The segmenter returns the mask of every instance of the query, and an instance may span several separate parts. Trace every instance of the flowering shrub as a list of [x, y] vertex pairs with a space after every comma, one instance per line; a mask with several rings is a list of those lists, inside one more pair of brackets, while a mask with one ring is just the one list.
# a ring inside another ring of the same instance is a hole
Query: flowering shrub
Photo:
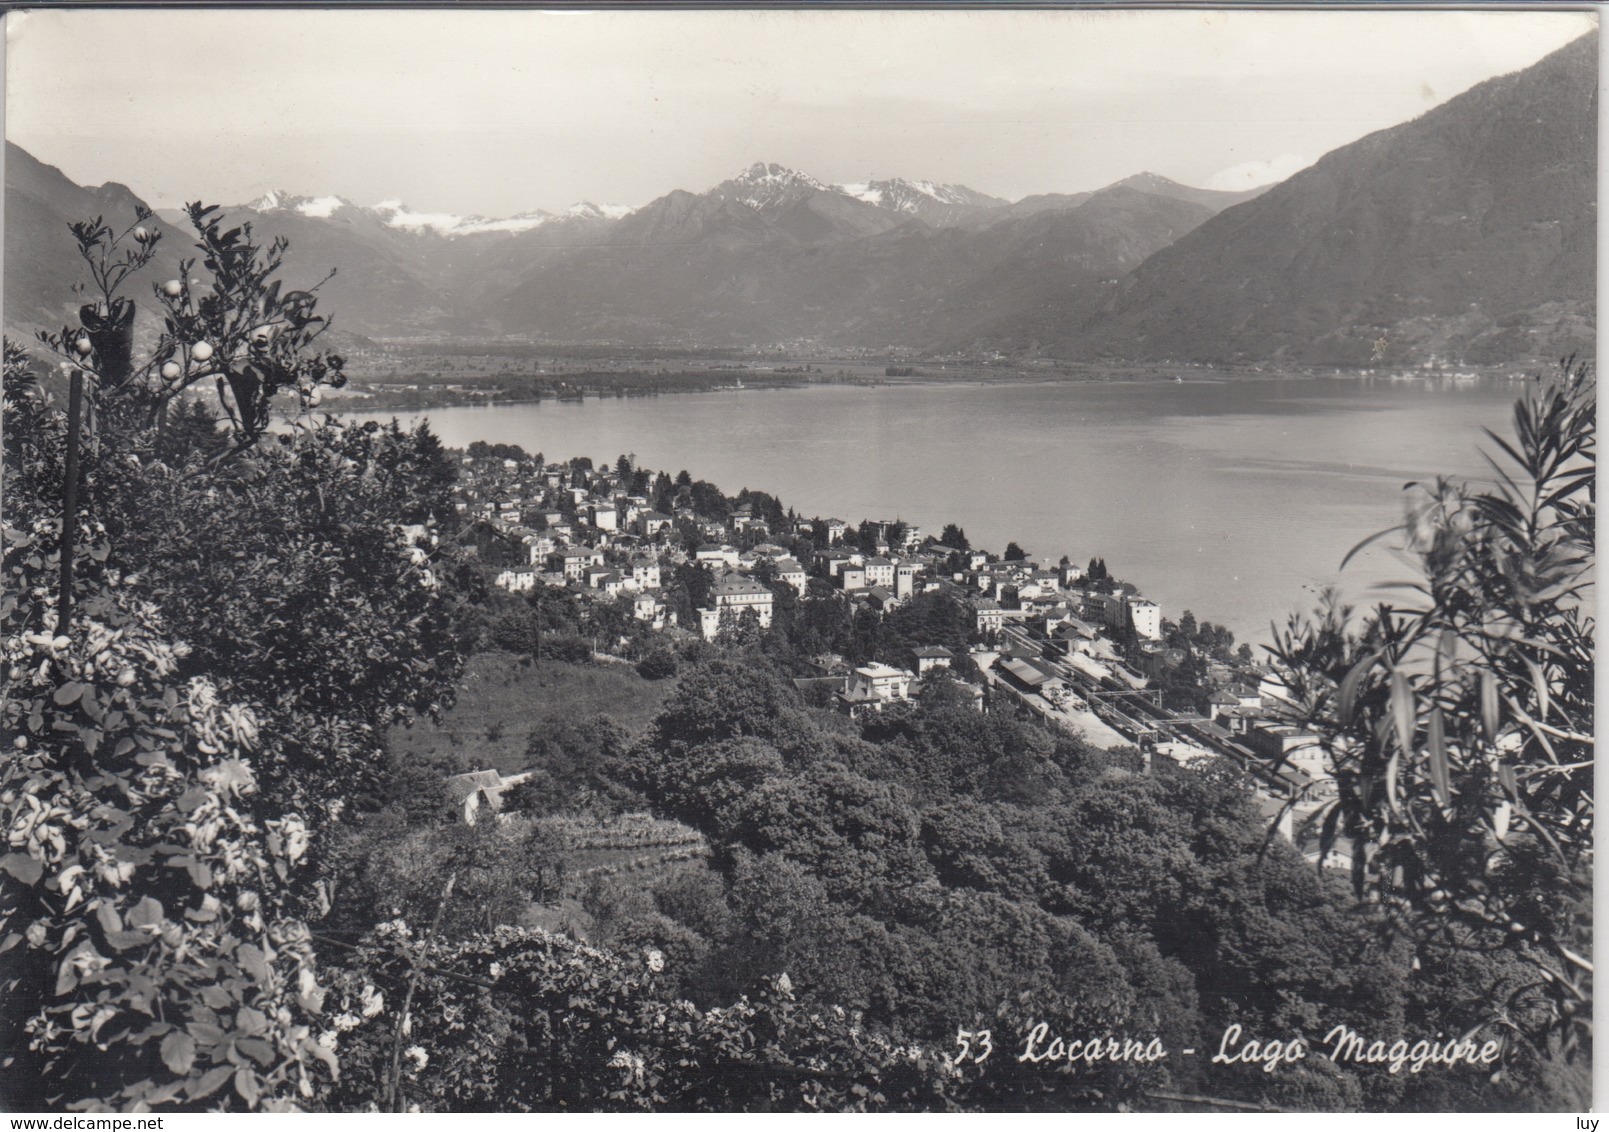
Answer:
[[[191, 278], [192, 262], [159, 291], [166, 328], [147, 361], [132, 359], [134, 305], [115, 293], [124, 278], [151, 258], [157, 239], [146, 214], [121, 235], [98, 220], [73, 228], [100, 295], [81, 309], [82, 326], [40, 340], [85, 375], [87, 413], [80, 437], [71, 623], [59, 625], [69, 423], [9, 342], [4, 355], [5, 594], [0, 595], [0, 724], [8, 750], [0, 776], [0, 955], [0, 1082], [8, 1106], [25, 1109], [284, 1108], [308, 1103], [338, 1071], [331, 1047], [316, 1040], [324, 996], [305, 912], [317, 905], [306, 876], [326, 822], [369, 783], [389, 722], [442, 704], [459, 660], [452, 559], [428, 533], [447, 486], [439, 446], [425, 431], [342, 429], [307, 416], [321, 384], [339, 384], [339, 358], [305, 353], [322, 326], [310, 292], [283, 293], [274, 278], [285, 246], [257, 247], [246, 228], [224, 231], [208, 209], [192, 208], [210, 284]], [[257, 447], [275, 391], [295, 387], [304, 417], [294, 437]], [[205, 407], [167, 403], [207, 376], [213, 377], [231, 438], [222, 441]]]
[[[968, 1074], [935, 1051], [895, 1045], [867, 1031], [847, 1011], [810, 1012], [796, 1002], [786, 974], [772, 980], [755, 996], [708, 1012], [668, 997], [656, 985], [666, 961], [656, 950], [634, 955], [609, 953], [541, 931], [505, 927], [461, 944], [430, 943], [394, 922], [380, 928], [366, 946], [364, 959], [335, 986], [340, 1006], [328, 1039], [340, 1052], [346, 1072], [330, 1099], [340, 1107], [362, 1108], [381, 1099], [393, 1107], [457, 1112], [494, 1106], [503, 1111], [734, 1110], [767, 1106], [795, 1109], [942, 1109], [956, 1107], [948, 1092]], [[395, 983], [384, 1010], [364, 1016], [356, 1005], [386, 976]], [[398, 1018], [401, 991], [411, 976], [417, 988], [407, 1015]]]
[[7, 955], [0, 995], [5, 1001], [5, 1095], [15, 1107], [145, 1110], [164, 1105], [279, 1108], [312, 1095], [316, 1080], [335, 1071], [335, 1060], [310, 1037], [322, 998], [308, 928], [286, 910], [287, 883], [307, 849], [307, 829], [294, 812], [266, 822], [251, 813], [258, 723], [248, 707], [221, 699], [208, 679], [176, 675], [187, 648], [169, 638], [159, 612], [134, 583], [111, 572], [70, 635], [58, 633], [53, 608], [34, 599], [53, 582], [55, 524], [38, 518], [25, 530], [7, 528], [4, 561], [11, 587], [4, 599], [0, 651], [8, 678], [0, 719], [13, 747], [0, 772], [0, 815], [7, 841], [0, 862], [0, 951]]
[[1096, 994], [1082, 1003], [1058, 998], [1004, 1005], [981, 1026], [992, 1029], [992, 1056], [982, 1065], [962, 1049], [896, 1041], [864, 1022], [860, 1012], [806, 1004], [786, 972], [764, 979], [753, 993], [727, 1005], [704, 1010], [667, 992], [667, 958], [659, 949], [612, 953], [539, 930], [508, 927], [455, 943], [442, 942], [395, 920], [377, 928], [332, 989], [338, 1012], [324, 1039], [340, 1052], [344, 1074], [328, 1099], [334, 1107], [440, 1111], [931, 1111], [994, 1110], [1034, 1103], [1061, 1108], [1116, 1108], [1165, 1078], [1160, 1069], [1137, 1064], [1023, 1064], [1014, 1055], [1037, 1018], [1064, 1032], [1123, 1032], [1127, 1009]]

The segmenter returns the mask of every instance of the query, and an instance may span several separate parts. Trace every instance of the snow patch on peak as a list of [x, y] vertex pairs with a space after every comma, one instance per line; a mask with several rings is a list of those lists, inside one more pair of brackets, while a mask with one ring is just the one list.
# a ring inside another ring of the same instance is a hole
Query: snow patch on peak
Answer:
[[632, 207], [612, 204], [599, 205], [589, 201], [581, 201], [569, 206], [564, 215], [568, 217], [591, 219], [619, 219], [635, 211]]
[[364, 209], [337, 195], [308, 197], [291, 194], [282, 189], [273, 189], [244, 207], [260, 212], [292, 212], [313, 219], [329, 219], [344, 209], [353, 209], [391, 228], [415, 234], [431, 233], [445, 238], [484, 233], [523, 233], [564, 218], [617, 219], [631, 212], [631, 208], [615, 205], [598, 206], [586, 201], [574, 206], [561, 216], [540, 209], [500, 218], [442, 212], [415, 211], [398, 198], [389, 198]]
[[322, 219], [327, 219], [349, 202], [338, 196], [324, 196], [299, 201], [295, 206], [295, 210], [305, 216]]
[[840, 191], [802, 172], [774, 163], [757, 162], [735, 177], [720, 184], [707, 195], [741, 204], [757, 211], [792, 200], [803, 193], [820, 191], [835, 192]]
[[824, 184], [807, 174], [776, 163], [756, 162], [733, 180], [748, 185], [775, 187], [798, 185], [819, 189], [828, 188]]
[[410, 211], [401, 200], [388, 200], [375, 205], [373, 209], [388, 226], [414, 232], [432, 231], [441, 235], [449, 235], [463, 223], [463, 218], [451, 213], [426, 213]]
[[530, 231], [556, 218], [552, 214], [539, 210], [534, 212], [522, 213], [509, 218], [493, 219], [478, 217], [463, 218], [451, 231], [442, 233], [449, 235], [462, 235], [493, 232], [516, 233]]
[[963, 186], [943, 184], [927, 181], [895, 177], [890, 179], [851, 183], [835, 186], [836, 190], [867, 203], [898, 212], [913, 213], [922, 212], [925, 202], [935, 202], [942, 205], [967, 206], [979, 203], [979, 195]]
[[883, 198], [883, 190], [872, 182], [862, 182], [858, 183], [847, 183], [836, 187], [842, 192], [861, 201], [875, 205], [881, 205]]

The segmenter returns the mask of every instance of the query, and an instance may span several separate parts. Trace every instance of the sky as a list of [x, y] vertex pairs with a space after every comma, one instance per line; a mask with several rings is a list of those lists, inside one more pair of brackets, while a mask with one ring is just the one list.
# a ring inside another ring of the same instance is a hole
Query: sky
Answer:
[[1317, 11], [374, 11], [41, 10], [6, 16], [5, 136], [83, 185], [120, 180], [157, 208], [195, 199], [242, 204], [273, 188], [369, 203], [398, 198], [416, 210], [499, 216], [586, 201], [637, 206], [677, 188], [701, 192], [757, 161], [780, 162], [833, 184], [896, 176], [955, 183], [1012, 200], [1034, 193], [1088, 191], [1145, 170], [1199, 187], [1246, 188], [1284, 178], [1336, 147], [1419, 115], [1484, 79], [1520, 69], [1595, 27], [1594, 15], [1579, 12]]

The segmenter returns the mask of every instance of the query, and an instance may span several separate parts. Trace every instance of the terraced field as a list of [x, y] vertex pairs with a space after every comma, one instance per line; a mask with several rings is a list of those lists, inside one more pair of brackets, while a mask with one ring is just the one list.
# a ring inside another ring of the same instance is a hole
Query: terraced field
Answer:
[[678, 822], [654, 818], [646, 814], [627, 814], [606, 820], [566, 817], [535, 818], [537, 825], [561, 833], [570, 846], [569, 869], [563, 899], [552, 905], [533, 907], [526, 923], [553, 931], [569, 931], [584, 938], [592, 925], [578, 898], [589, 882], [598, 877], [616, 878], [633, 888], [648, 889], [679, 870], [704, 867], [710, 850], [702, 834]]

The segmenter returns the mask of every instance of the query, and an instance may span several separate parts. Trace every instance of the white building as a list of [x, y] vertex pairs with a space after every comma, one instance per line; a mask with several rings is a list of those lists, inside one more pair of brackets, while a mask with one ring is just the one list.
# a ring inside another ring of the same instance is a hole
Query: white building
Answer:
[[804, 596], [807, 585], [807, 576], [803, 567], [796, 559], [785, 557], [776, 561], [776, 571], [778, 580], [786, 583], [793, 587], [800, 596]]
[[538, 571], [529, 567], [515, 567], [503, 570], [495, 577], [494, 584], [513, 592], [524, 592], [535, 589], [538, 578]]
[[630, 566], [630, 580], [637, 589], [657, 589], [661, 587], [661, 571], [658, 561], [645, 557], [631, 559]]
[[772, 622], [774, 596], [768, 588], [747, 578], [729, 574], [716, 583], [711, 594], [712, 604], [710, 608], [700, 610], [701, 628], [705, 639], [713, 639], [719, 631], [723, 614], [728, 610], [740, 616], [745, 610], [753, 610], [762, 629], [769, 628]]
[[1155, 602], [1142, 598], [1129, 598], [1126, 603], [1129, 622], [1138, 636], [1150, 640], [1160, 640], [1162, 636], [1161, 629], [1161, 619], [1159, 606]]
[[739, 551], [735, 547], [728, 545], [705, 544], [698, 547], [695, 552], [694, 558], [697, 563], [717, 567], [730, 567], [738, 565]]
[[854, 669], [840, 698], [841, 705], [851, 714], [866, 710], [880, 711], [885, 704], [904, 702], [909, 699], [909, 686], [914, 676], [909, 671], [875, 662]]

